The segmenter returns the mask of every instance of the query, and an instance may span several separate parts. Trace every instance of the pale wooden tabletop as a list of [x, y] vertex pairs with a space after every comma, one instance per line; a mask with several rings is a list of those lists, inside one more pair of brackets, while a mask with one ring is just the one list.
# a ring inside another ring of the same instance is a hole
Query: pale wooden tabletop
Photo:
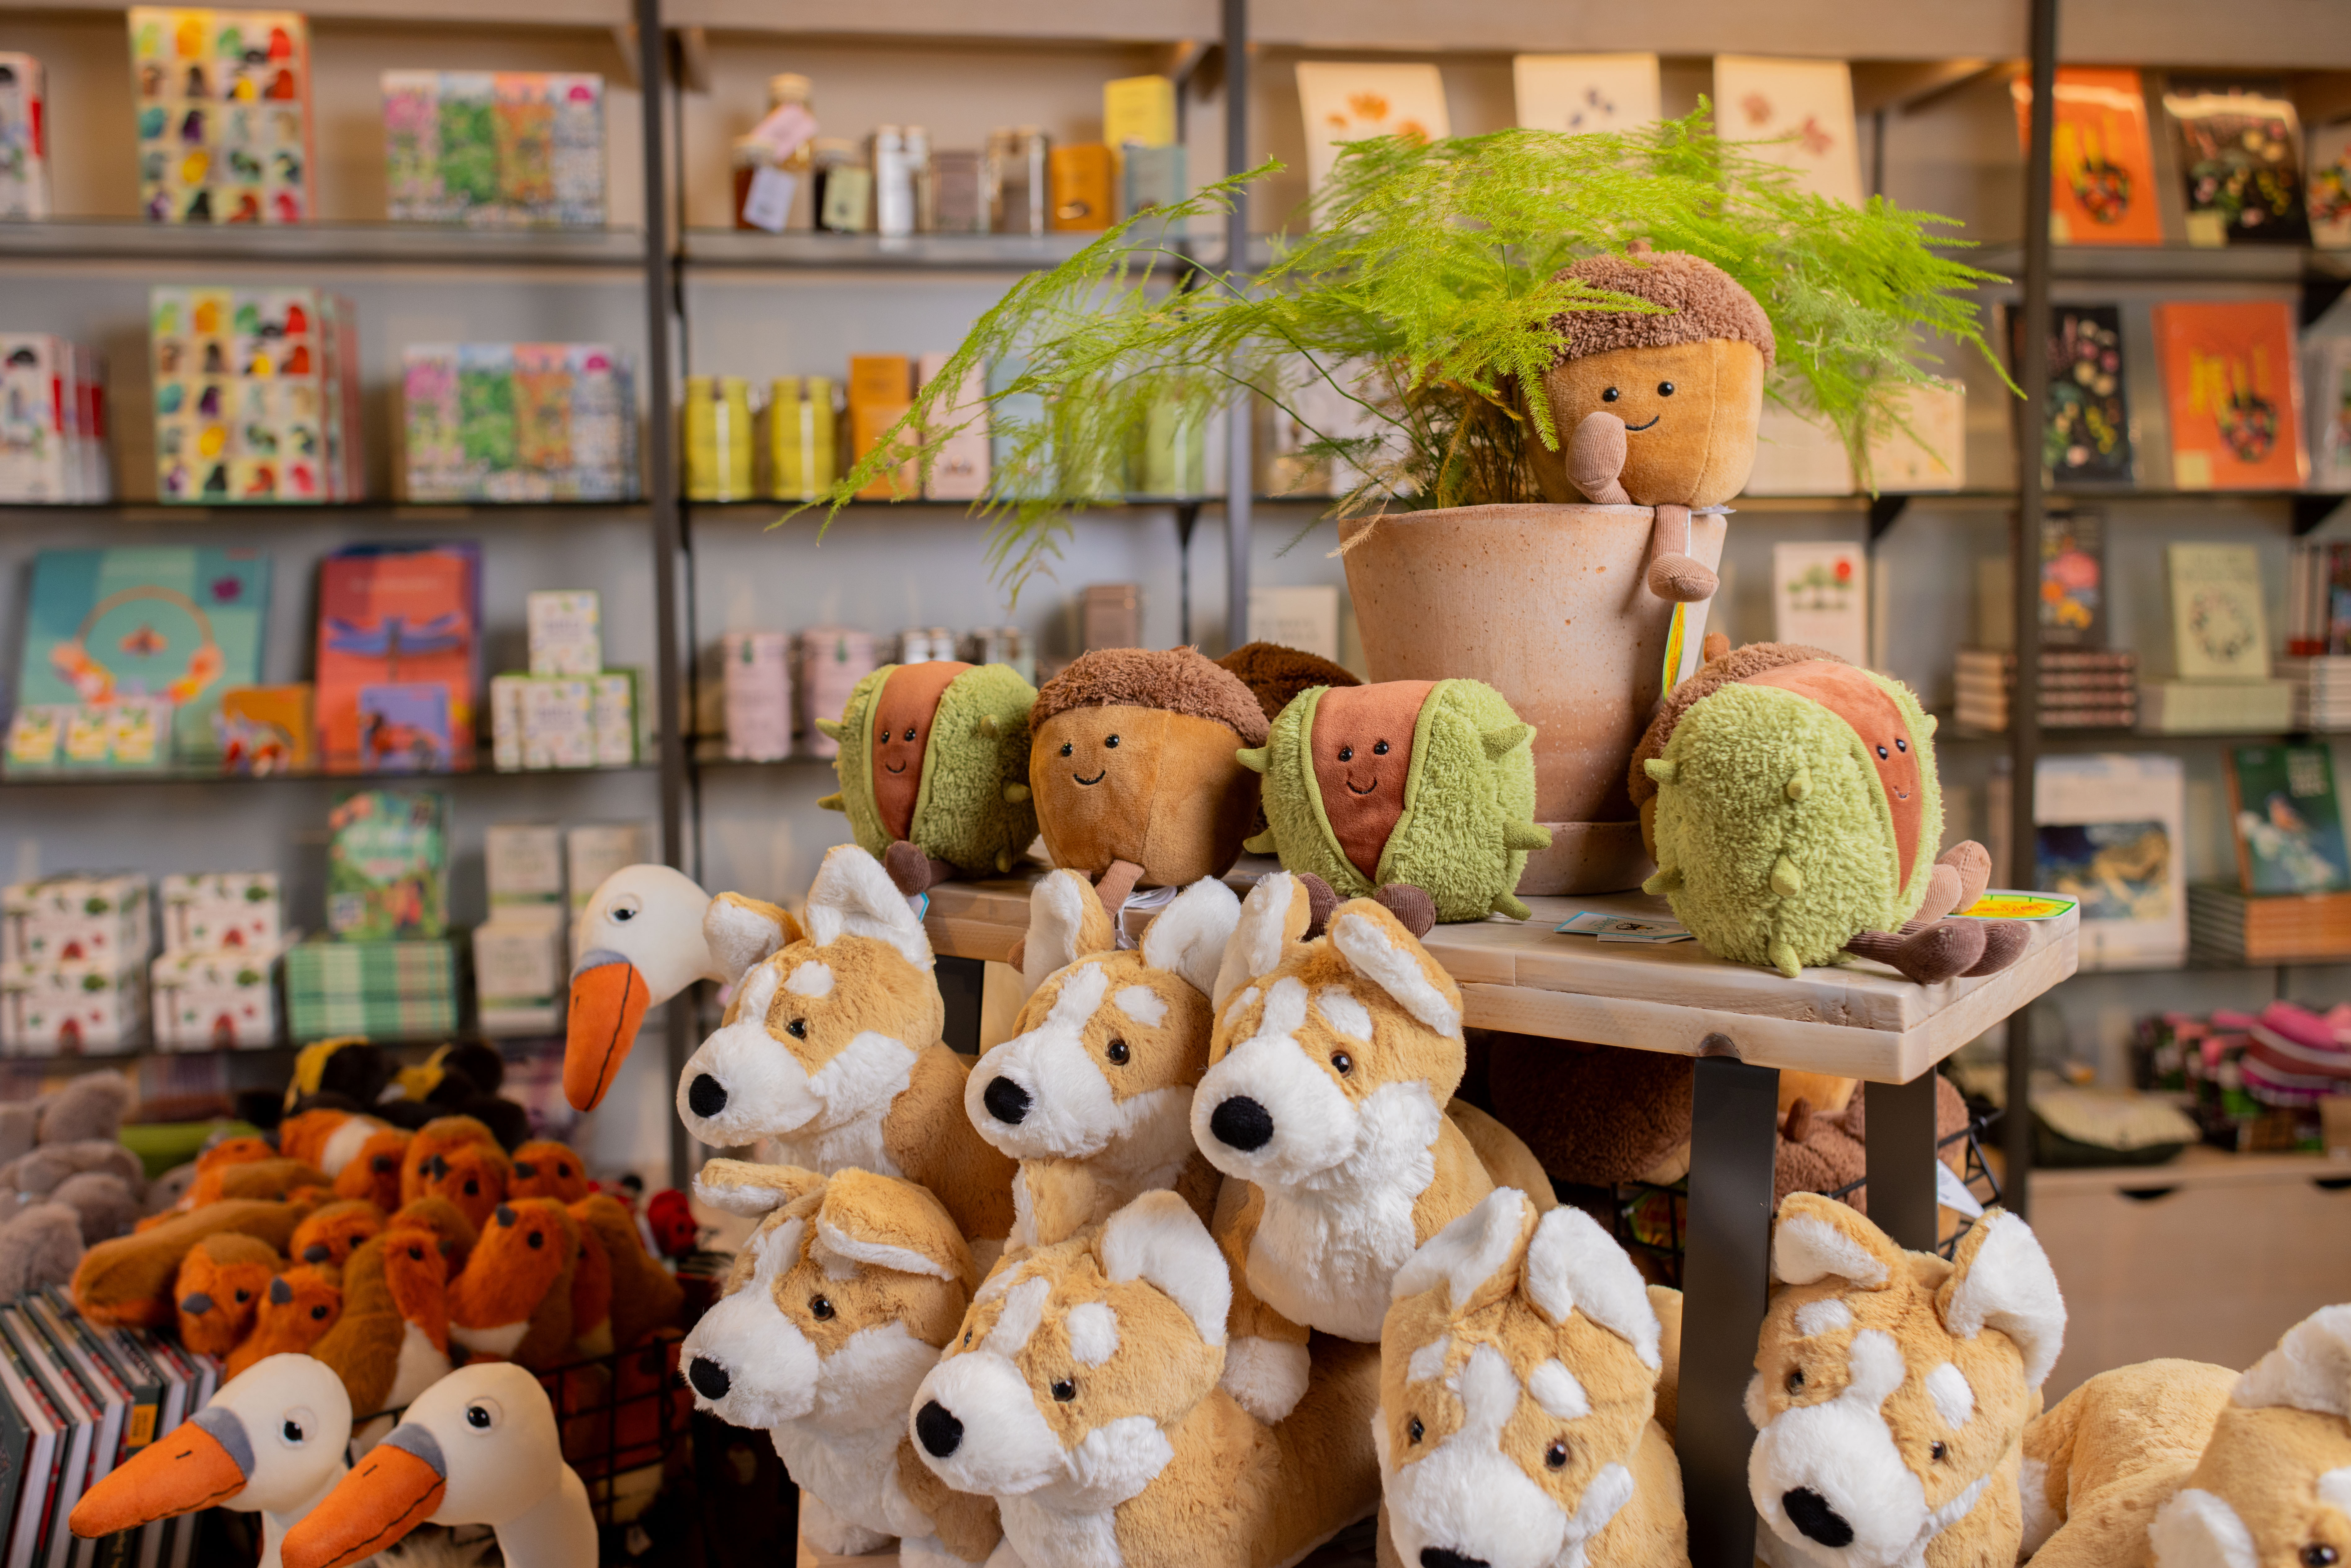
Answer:
[[[1807, 968], [1795, 979], [1713, 957], [1694, 942], [1662, 945], [1606, 944], [1552, 929], [1581, 909], [1636, 917], [1671, 917], [1664, 900], [1637, 894], [1529, 898], [1532, 919], [1437, 926], [1424, 944], [1463, 989], [1468, 1025], [1690, 1056], [1702, 1053], [1708, 1036], [1727, 1036], [1741, 1060], [1759, 1065], [1842, 1074], [1874, 1082], [1906, 1082], [2074, 973], [2077, 966], [2078, 912], [2032, 925], [2029, 950], [2001, 975], [1923, 988], [1873, 962]], [[1032, 865], [1002, 879], [934, 886], [925, 929], [941, 955], [1002, 961], [1027, 929], [1029, 888], [1044, 869]], [[1245, 859], [1226, 880], [1243, 889], [1276, 865], [1271, 860]]]

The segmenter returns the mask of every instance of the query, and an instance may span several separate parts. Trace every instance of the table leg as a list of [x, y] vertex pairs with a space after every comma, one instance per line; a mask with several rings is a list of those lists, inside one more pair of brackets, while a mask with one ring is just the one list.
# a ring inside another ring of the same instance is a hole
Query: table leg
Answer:
[[1938, 1241], [1936, 1169], [1936, 1128], [1937, 1073], [1931, 1069], [1907, 1084], [1873, 1083], [1867, 1086], [1867, 1211], [1870, 1218], [1900, 1247], [1916, 1251], [1932, 1251]]
[[1778, 1073], [1722, 1054], [1701, 1057], [1695, 1064], [1689, 1192], [1685, 1230], [1684, 1315], [1677, 1440], [1687, 1511], [1692, 1568], [1752, 1568], [1756, 1519], [1747, 1488], [1748, 1456], [1754, 1437], [1742, 1405], [1767, 1301], [1770, 1228], [1773, 1197]]
[[935, 959], [935, 971], [945, 1008], [944, 1040], [951, 1050], [967, 1056], [977, 1055], [980, 1036], [986, 967], [984, 960], [953, 956], [941, 956]]

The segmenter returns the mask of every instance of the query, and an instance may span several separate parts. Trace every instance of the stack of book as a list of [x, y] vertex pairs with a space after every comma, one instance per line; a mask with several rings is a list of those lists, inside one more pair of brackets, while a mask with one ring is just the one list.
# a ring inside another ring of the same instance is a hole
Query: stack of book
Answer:
[[610, 345], [596, 343], [460, 343], [411, 345], [404, 350], [402, 376], [403, 492], [408, 500], [507, 502], [628, 499], [637, 494], [636, 416], [631, 361]]
[[275, 873], [221, 873], [166, 875], [161, 888], [164, 952], [153, 960], [151, 971], [155, 1042], [163, 1050], [258, 1049], [276, 1044], [278, 1033], [276, 980], [286, 939], [278, 880]]
[[2290, 657], [2278, 662], [2279, 672], [2292, 685], [2294, 693], [2294, 729], [2319, 731], [2351, 730], [2351, 654], [2329, 654], [2307, 657]]
[[2232, 886], [2199, 884], [2189, 889], [2189, 918], [2191, 956], [2197, 963], [2262, 965], [2340, 960], [2351, 954], [2351, 892], [2257, 897]]
[[295, 945], [286, 954], [287, 1018], [289, 1034], [298, 1042], [354, 1032], [381, 1039], [416, 1039], [447, 1034], [457, 1028], [458, 954], [446, 936], [447, 802], [437, 794], [359, 789], [340, 800], [330, 816], [327, 938]]
[[[2039, 726], [2044, 729], [2130, 729], [2138, 720], [2137, 656], [2129, 651], [2044, 648], [2039, 654]], [[2013, 653], [1983, 649], [1962, 649], [1958, 653], [1955, 677], [1957, 721], [1965, 727], [1990, 733], [2007, 731], [2015, 680]]]
[[165, 223], [296, 224], [314, 216], [312, 92], [306, 18], [294, 12], [132, 7], [128, 13], [135, 80], [141, 202], [147, 219]]
[[0, 1055], [43, 1056], [110, 1053], [133, 1050], [146, 1041], [148, 960], [152, 948], [151, 893], [144, 877], [69, 875], [0, 888]]
[[150, 341], [154, 402], [157, 494], [163, 501], [194, 503], [310, 503], [359, 499], [362, 494], [358, 350], [354, 309], [349, 300], [317, 287], [157, 287], [151, 293]]
[[0, 333], [0, 501], [52, 503], [97, 502], [111, 499], [113, 479], [106, 451], [106, 408], [103, 358], [98, 350], [46, 333]]
[[578, 73], [395, 70], [381, 72], [389, 212], [393, 222], [461, 223], [477, 226], [601, 226], [604, 220], [604, 94], [601, 76]]

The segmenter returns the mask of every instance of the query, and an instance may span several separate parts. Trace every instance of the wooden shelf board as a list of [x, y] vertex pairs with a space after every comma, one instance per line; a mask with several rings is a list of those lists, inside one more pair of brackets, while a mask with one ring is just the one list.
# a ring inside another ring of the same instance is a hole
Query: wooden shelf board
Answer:
[[314, 223], [281, 225], [155, 225], [134, 218], [62, 218], [38, 221], [0, 221], [0, 260], [22, 262], [113, 261], [175, 266], [189, 262], [402, 267], [549, 267], [606, 269], [632, 278], [638, 277], [645, 248], [642, 232], [624, 228], [486, 228], [400, 223]]
[[[2073, 973], [2078, 962], [2077, 915], [2032, 925], [2032, 945], [2018, 963], [1998, 976], [1922, 988], [1874, 963], [1808, 968], [1795, 979], [1713, 957], [1694, 942], [1662, 946], [1607, 945], [1551, 929], [1581, 908], [1640, 917], [1668, 915], [1664, 900], [1635, 894], [1529, 899], [1533, 919], [1437, 926], [1424, 943], [1463, 989], [1468, 1025], [1695, 1057], [1717, 1032], [1730, 1038], [1740, 1059], [1760, 1065], [1840, 1073], [1876, 1082], [1906, 1082]], [[936, 886], [925, 926], [943, 955], [1002, 961], [1027, 929], [1029, 888], [1042, 867], [1004, 879]], [[1274, 862], [1244, 860], [1226, 880], [1244, 889]]]
[[956, 39], [1147, 44], [1217, 37], [1221, 18], [1214, 0], [1026, 0], [1018, 5], [974, 5], [952, 0], [875, 0], [841, 11], [779, 7], [766, 0], [665, 0], [663, 16], [668, 26], [805, 37], [890, 38], [920, 37], [929, 44]]
[[[346, 20], [407, 24], [457, 23], [476, 26], [553, 27], [603, 30], [630, 26], [632, 18], [631, 0], [305, 0], [300, 9], [315, 22]], [[125, 7], [117, 0], [37, 0], [31, 10], [58, 13], [111, 13], [119, 20]]]

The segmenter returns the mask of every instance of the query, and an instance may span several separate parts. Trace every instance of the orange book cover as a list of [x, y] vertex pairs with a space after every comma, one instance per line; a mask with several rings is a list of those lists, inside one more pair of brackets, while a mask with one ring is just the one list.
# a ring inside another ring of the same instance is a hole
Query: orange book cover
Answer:
[[[2163, 240], [2146, 100], [2139, 72], [2128, 68], [2060, 67], [2056, 73], [2053, 125], [2052, 239], [2060, 245], [2157, 245]], [[2032, 86], [2021, 77], [2012, 86], [2021, 143], [2029, 146]]]
[[[847, 392], [852, 461], [862, 460], [912, 405], [912, 362], [904, 355], [852, 355]], [[873, 480], [856, 493], [861, 499], [889, 500], [920, 496], [919, 468], [909, 463]]]
[[1053, 228], [1058, 231], [1091, 231], [1109, 228], [1112, 219], [1113, 158], [1110, 147], [1099, 143], [1055, 146], [1049, 152], [1049, 176]]
[[2152, 308], [2169, 419], [2174, 486], [2182, 490], [2294, 489], [2304, 484], [2307, 466], [2301, 439], [2295, 331], [2291, 305], [2282, 301], [2163, 302]]
[[355, 547], [328, 557], [320, 565], [313, 729], [326, 772], [372, 771], [363, 741], [362, 687], [401, 685], [438, 686], [445, 692], [451, 746], [450, 766], [460, 770], [471, 768], [475, 728], [473, 695], [478, 674], [479, 548], [467, 542], [423, 547]]

